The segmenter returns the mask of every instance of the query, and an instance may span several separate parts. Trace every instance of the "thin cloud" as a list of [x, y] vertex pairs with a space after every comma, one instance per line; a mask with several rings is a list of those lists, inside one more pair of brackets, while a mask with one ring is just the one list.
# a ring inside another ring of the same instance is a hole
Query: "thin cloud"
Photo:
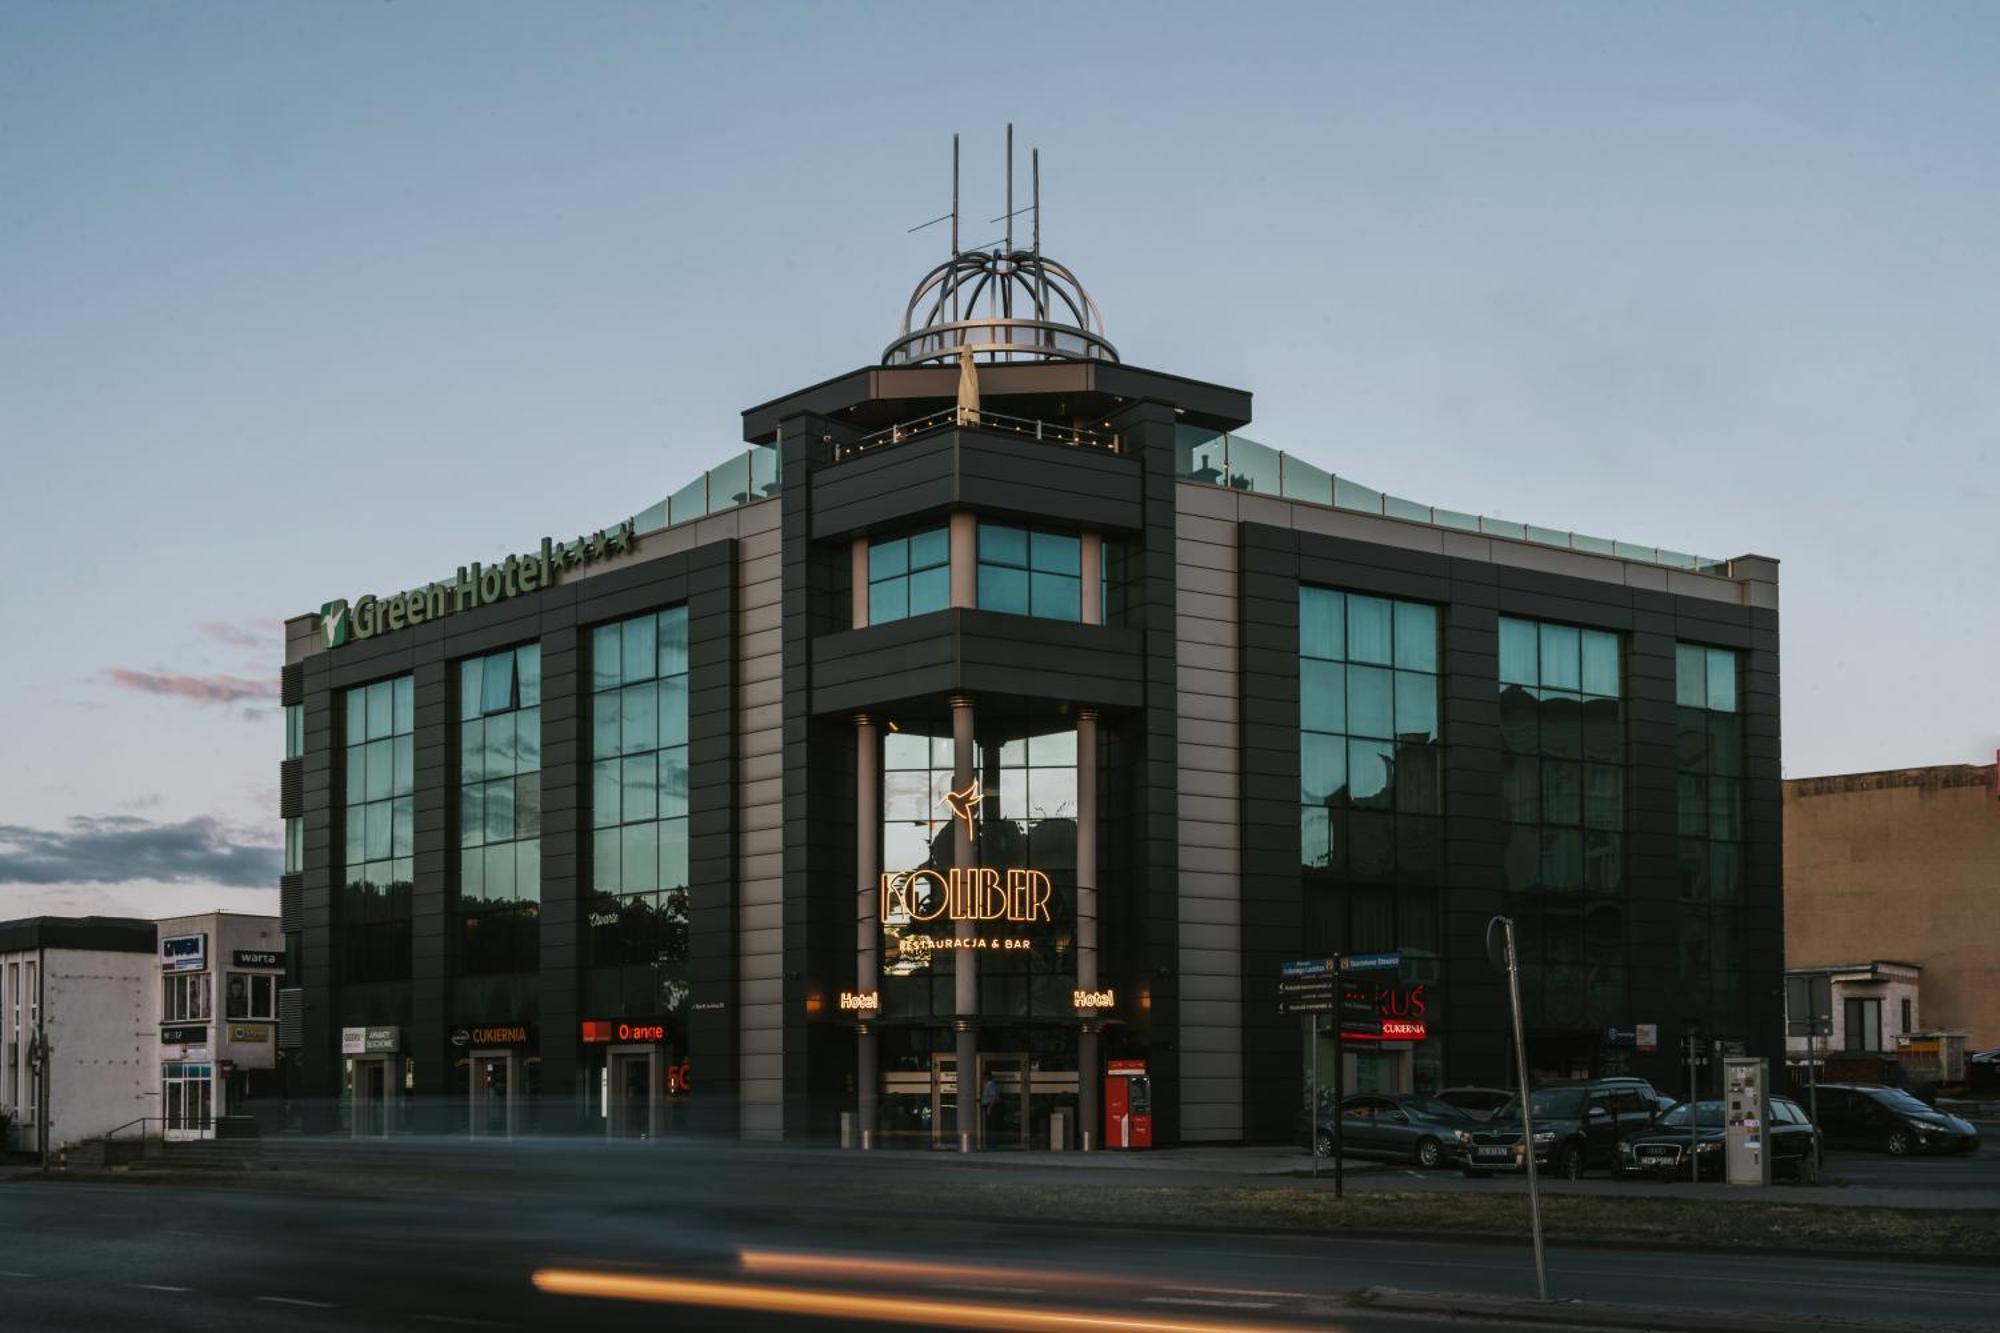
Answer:
[[110, 666], [102, 671], [104, 677], [118, 687], [140, 693], [226, 706], [249, 702], [274, 702], [279, 696], [279, 682], [274, 678], [249, 678], [226, 674], [199, 676], [160, 671], [144, 671]]
[[258, 619], [241, 624], [222, 622], [204, 622], [199, 627], [202, 632], [217, 641], [228, 645], [263, 649], [272, 647], [277, 641], [277, 637], [282, 628], [281, 621]]
[[0, 824], [0, 883], [40, 885], [71, 884], [110, 884], [143, 881], [173, 883], [206, 882], [239, 887], [267, 887], [275, 884], [282, 868], [282, 848], [239, 840], [241, 835], [210, 815], [173, 823], [161, 823], [126, 814], [74, 817], [62, 831]]

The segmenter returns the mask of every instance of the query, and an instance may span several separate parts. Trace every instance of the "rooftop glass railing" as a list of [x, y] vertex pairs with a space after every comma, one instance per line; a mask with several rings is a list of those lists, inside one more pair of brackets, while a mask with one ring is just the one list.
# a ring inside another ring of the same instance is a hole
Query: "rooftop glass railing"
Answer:
[[1238, 435], [1182, 426], [1177, 431], [1176, 471], [1181, 477], [1222, 487], [1445, 528], [1697, 572], [1725, 574], [1728, 563], [1677, 551], [1425, 505], [1381, 492], [1313, 466], [1289, 454]]
[[636, 534], [644, 535], [780, 493], [779, 452], [774, 446], [756, 446], [713, 467], [665, 499], [639, 513], [634, 520]]

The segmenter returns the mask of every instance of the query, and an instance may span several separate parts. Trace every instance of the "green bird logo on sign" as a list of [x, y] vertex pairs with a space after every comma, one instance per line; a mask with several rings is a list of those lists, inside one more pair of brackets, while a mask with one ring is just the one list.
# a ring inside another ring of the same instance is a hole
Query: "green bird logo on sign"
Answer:
[[344, 599], [326, 603], [320, 610], [325, 647], [331, 648], [344, 645], [349, 639], [349, 607]]

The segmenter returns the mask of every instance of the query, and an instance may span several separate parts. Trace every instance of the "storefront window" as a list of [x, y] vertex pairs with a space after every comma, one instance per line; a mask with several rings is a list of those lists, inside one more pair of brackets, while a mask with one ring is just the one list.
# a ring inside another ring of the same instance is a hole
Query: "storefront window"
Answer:
[[[1076, 732], [1070, 728], [1037, 732], [1025, 726], [995, 724], [976, 744], [980, 801], [975, 808], [974, 860], [982, 867], [1031, 869], [1049, 877], [1048, 921], [981, 923], [979, 935], [1020, 941], [1020, 945], [979, 951], [980, 1011], [984, 1018], [1068, 1018], [1073, 1016], [1077, 789]], [[953, 812], [945, 797], [953, 788], [952, 739], [902, 730], [883, 736], [883, 871], [950, 870], [954, 856]], [[955, 1012], [954, 953], [932, 948], [929, 941], [952, 934], [951, 922], [919, 922], [893, 908], [884, 914], [883, 1018], [948, 1018]]]

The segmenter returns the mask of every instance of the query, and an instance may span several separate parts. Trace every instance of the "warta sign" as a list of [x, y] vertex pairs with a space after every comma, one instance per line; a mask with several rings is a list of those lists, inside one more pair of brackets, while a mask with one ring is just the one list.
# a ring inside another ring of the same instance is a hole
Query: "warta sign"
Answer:
[[1043, 871], [1019, 868], [965, 867], [942, 871], [929, 869], [883, 873], [880, 882], [882, 919], [891, 924], [949, 921], [1034, 923], [1051, 921], [1052, 883]]
[[553, 585], [564, 570], [632, 551], [636, 537], [634, 521], [630, 521], [566, 543], [543, 538], [538, 552], [513, 555], [491, 566], [476, 562], [459, 568], [453, 582], [436, 582], [387, 597], [364, 595], [351, 605], [344, 599], [327, 602], [320, 610], [323, 645], [329, 649], [494, 603]]

